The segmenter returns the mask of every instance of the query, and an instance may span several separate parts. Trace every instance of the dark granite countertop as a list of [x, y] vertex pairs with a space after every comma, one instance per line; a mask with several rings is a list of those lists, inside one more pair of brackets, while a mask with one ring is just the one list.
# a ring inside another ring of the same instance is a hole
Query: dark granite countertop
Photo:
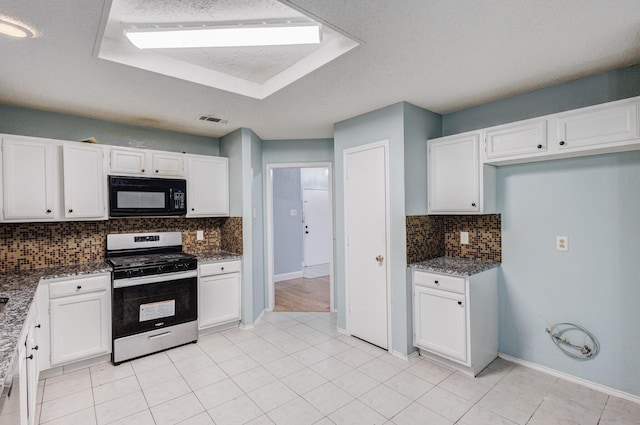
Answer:
[[0, 297], [8, 297], [9, 301], [0, 314], [0, 391], [1, 393], [14, 358], [15, 350], [31, 305], [34, 299], [36, 290], [41, 279], [49, 279], [107, 272], [111, 272], [110, 266], [103, 262], [97, 262], [63, 266], [25, 271], [11, 272], [0, 274]]
[[466, 277], [500, 266], [500, 263], [487, 261], [462, 258], [446, 257], [439, 257], [429, 260], [412, 264], [409, 266], [417, 270], [452, 275]]
[[229, 260], [242, 259], [242, 255], [234, 253], [225, 251], [209, 251], [211, 252], [197, 253], [190, 253], [196, 256], [198, 263], [206, 263], [222, 261]]

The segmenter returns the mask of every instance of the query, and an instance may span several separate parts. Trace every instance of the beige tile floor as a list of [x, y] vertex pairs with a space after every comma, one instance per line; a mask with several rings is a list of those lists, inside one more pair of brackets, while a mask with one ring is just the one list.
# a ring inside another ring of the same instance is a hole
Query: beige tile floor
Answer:
[[38, 403], [39, 423], [49, 425], [91, 425], [115, 424], [151, 425], [185, 424], [193, 425], [270, 424], [285, 425], [328, 424], [463, 425], [601, 425], [640, 424], [640, 405], [604, 394], [551, 376], [498, 359], [475, 379], [422, 358], [414, 358], [404, 361], [357, 339], [341, 335], [336, 331], [335, 316], [329, 313], [268, 313], [253, 330], [234, 329], [200, 338], [199, 342], [115, 366], [103, 364], [41, 381]]

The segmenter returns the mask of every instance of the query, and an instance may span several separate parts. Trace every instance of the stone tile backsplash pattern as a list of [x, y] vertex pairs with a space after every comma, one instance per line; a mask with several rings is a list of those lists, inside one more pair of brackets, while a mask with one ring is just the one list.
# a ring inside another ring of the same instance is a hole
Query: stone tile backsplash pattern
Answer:
[[[434, 215], [406, 216], [407, 250], [407, 264], [415, 263], [442, 256], [487, 260], [488, 261], [501, 262], [501, 218], [499, 214], [492, 214], [488, 215], [454, 215], [438, 216]], [[469, 231], [469, 245], [460, 245], [460, 231]]]
[[[221, 250], [225, 250], [242, 254], [242, 220], [239, 216], [227, 218], [144, 218], [114, 219], [107, 221], [82, 222], [28, 223], [0, 223], [0, 272], [27, 270], [67, 264], [67, 265], [104, 260], [106, 248], [106, 235], [112, 233], [152, 232], [161, 231], [181, 231], [183, 236], [183, 249], [188, 252], [199, 253]], [[204, 241], [196, 241], [196, 230], [204, 230]], [[235, 240], [224, 240], [229, 237]]]
[[444, 224], [441, 216], [433, 216], [424, 215], [420, 216], [406, 216], [406, 238], [407, 264], [415, 263], [428, 260], [434, 258], [445, 256], [444, 231]]
[[[502, 262], [501, 251], [501, 216], [498, 214], [488, 214], [486, 215], [444, 216], [445, 256], [475, 259], [479, 259], [497, 262]], [[460, 244], [460, 231], [469, 232], [469, 245], [464, 245]]]

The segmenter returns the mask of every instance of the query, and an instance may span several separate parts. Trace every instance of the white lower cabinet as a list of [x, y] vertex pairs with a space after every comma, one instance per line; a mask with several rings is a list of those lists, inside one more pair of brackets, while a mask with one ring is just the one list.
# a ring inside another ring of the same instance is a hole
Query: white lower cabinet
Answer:
[[498, 337], [497, 269], [494, 268], [468, 277], [460, 277], [414, 270], [413, 274], [414, 344], [424, 356], [437, 360], [471, 375], [475, 376], [497, 357]]
[[203, 264], [199, 266], [198, 301], [198, 326], [200, 330], [241, 320], [241, 260], [220, 262]]
[[450, 358], [465, 362], [467, 358], [466, 301], [464, 295], [458, 295], [444, 291], [431, 289], [416, 285], [415, 290], [416, 318], [415, 337], [415, 345], [445, 355]]
[[109, 272], [104, 274], [88, 275], [52, 280], [47, 280], [45, 284], [41, 283], [41, 288], [45, 287], [48, 294], [48, 303], [49, 319], [47, 324], [49, 329], [49, 357], [40, 364], [46, 368], [55, 367], [74, 362], [88, 359], [111, 352], [111, 278]]

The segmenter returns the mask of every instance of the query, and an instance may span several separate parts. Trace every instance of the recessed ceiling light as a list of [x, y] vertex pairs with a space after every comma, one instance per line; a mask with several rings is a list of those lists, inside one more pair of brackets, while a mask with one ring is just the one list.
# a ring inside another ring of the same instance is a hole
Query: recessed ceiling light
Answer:
[[0, 34], [1, 34], [17, 38], [30, 38], [35, 36], [35, 32], [26, 25], [17, 21], [3, 17], [0, 17]]
[[141, 49], [162, 48], [189, 48], [222, 47], [272, 46], [283, 45], [316, 44], [320, 43], [320, 23], [296, 23], [291, 24], [234, 25], [193, 27], [134, 29], [125, 30], [126, 37], [137, 47]]

